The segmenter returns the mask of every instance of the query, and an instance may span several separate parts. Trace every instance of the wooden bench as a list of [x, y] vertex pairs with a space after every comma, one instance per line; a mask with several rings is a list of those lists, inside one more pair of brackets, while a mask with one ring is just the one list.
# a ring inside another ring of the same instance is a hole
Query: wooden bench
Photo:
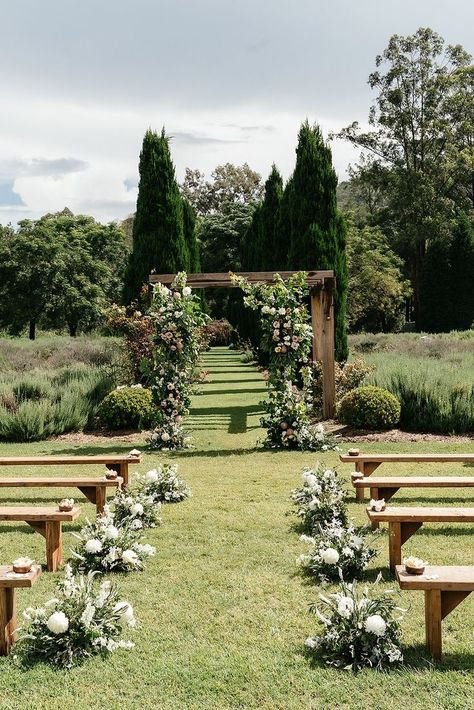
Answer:
[[72, 478], [0, 478], [0, 488], [21, 487], [51, 487], [66, 488], [70, 487], [77, 488], [84, 494], [89, 501], [96, 505], [96, 509], [97, 513], [102, 513], [106, 502], [107, 488], [112, 487], [116, 488], [121, 486], [122, 482], [122, 478], [112, 479], [97, 479], [70, 477]]
[[22, 466], [39, 465], [43, 466], [58, 465], [105, 465], [106, 468], [116, 471], [123, 480], [123, 485], [128, 487], [129, 479], [128, 464], [136, 464], [141, 462], [141, 455], [128, 455], [88, 455], [80, 456], [76, 455], [66, 456], [61, 455], [25, 457], [16, 457], [4, 456], [0, 457], [0, 466]]
[[396, 574], [401, 590], [423, 590], [425, 598], [425, 622], [426, 644], [433, 658], [441, 660], [442, 650], [442, 620], [466, 598], [474, 589], [474, 566], [427, 566], [423, 575], [411, 575], [406, 573], [404, 565], [397, 565]]
[[69, 512], [62, 512], [55, 508], [48, 507], [4, 506], [0, 508], [0, 521], [24, 521], [45, 538], [46, 546], [47, 567], [48, 571], [56, 571], [62, 561], [62, 522], [71, 522], [77, 519], [80, 514], [80, 508], [76, 506]]
[[[474, 453], [462, 454], [401, 454], [364, 454], [359, 452], [356, 454], [350, 454], [340, 455], [340, 460], [345, 463], [354, 463], [356, 471], [363, 474], [366, 477], [372, 475], [377, 468], [384, 463], [410, 463], [414, 462], [419, 463], [470, 463], [474, 465]], [[356, 498], [361, 502], [364, 498], [364, 488], [359, 486], [356, 490]]]
[[0, 655], [8, 655], [15, 640], [16, 622], [16, 588], [31, 588], [41, 574], [41, 567], [38, 565], [34, 565], [29, 573], [23, 574], [15, 574], [11, 565], [6, 566], [2, 565], [0, 568]]
[[389, 527], [389, 563], [391, 571], [395, 572], [395, 566], [401, 564], [401, 547], [425, 522], [448, 523], [459, 523], [474, 522], [474, 508], [452, 508], [430, 507], [388, 507], [383, 511], [377, 512], [367, 509], [369, 520], [377, 522], [387, 522]]

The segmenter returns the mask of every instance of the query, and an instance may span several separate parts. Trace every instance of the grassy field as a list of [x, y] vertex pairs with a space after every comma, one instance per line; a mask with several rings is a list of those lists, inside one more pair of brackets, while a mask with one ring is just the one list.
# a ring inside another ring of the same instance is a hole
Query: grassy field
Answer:
[[[218, 348], [205, 357], [210, 376], [195, 399], [188, 423], [196, 448], [170, 456], [146, 454], [139, 470], [144, 471], [166, 458], [177, 461], [194, 494], [184, 503], [164, 508], [164, 526], [147, 533], [147, 541], [157, 546], [157, 554], [148, 564], [146, 572], [118, 579], [125, 597], [134, 605], [141, 627], [135, 634], [136, 650], [118, 653], [106, 662], [95, 660], [67, 673], [39, 665], [26, 671], [13, 656], [0, 660], [0, 708], [34, 710], [147, 708], [165, 710], [303, 709], [322, 710], [369, 708], [422, 710], [426, 708], [460, 710], [473, 708], [474, 654], [473, 650], [474, 598], [465, 600], [444, 622], [444, 661], [434, 667], [424, 652], [423, 594], [404, 593], [400, 603], [408, 610], [403, 626], [406, 668], [386, 675], [365, 671], [356, 676], [310, 664], [304, 652], [304, 639], [315, 631], [315, 619], [307, 613], [308, 605], [317, 598], [318, 588], [305, 582], [296, 570], [295, 559], [304, 550], [288, 516], [290, 490], [299, 484], [301, 467], [315, 463], [317, 456], [308, 453], [268, 452], [254, 449], [259, 435], [259, 401], [265, 394], [265, 387], [254, 367], [240, 363], [237, 354]], [[426, 526], [407, 543], [405, 550], [435, 563], [472, 564], [473, 534], [467, 526]], [[0, 454], [128, 452], [131, 443], [98, 439], [93, 443], [77, 444], [60, 441], [0, 445]], [[4, 563], [25, 552], [44, 562], [43, 539], [20, 524], [0, 524], [1, 558]], [[448, 441], [437, 443], [363, 445], [369, 451], [474, 451], [474, 445], [453, 445]], [[49, 599], [58, 575], [45, 573], [35, 588], [18, 593], [19, 610]], [[367, 576], [372, 580], [380, 569], [387, 578], [387, 536], [384, 532], [379, 542], [380, 552]], [[33, 490], [2, 490], [2, 502], [37, 501]], [[364, 507], [356, 504], [351, 494], [350, 514], [359, 522], [365, 519]], [[455, 501], [450, 490], [443, 499], [428, 489], [422, 499], [450, 503]], [[320, 455], [326, 465], [337, 465], [337, 453]], [[440, 473], [442, 465], [416, 468], [418, 473]], [[395, 502], [414, 502], [413, 494], [398, 493]], [[348, 482], [352, 466], [339, 464], [338, 468]], [[41, 500], [56, 500], [61, 492], [44, 492]], [[93, 506], [84, 504], [83, 514], [93, 516]], [[64, 534], [66, 550], [74, 542], [70, 534]], [[408, 472], [402, 465], [393, 472], [400, 474]], [[25, 468], [24, 474], [39, 473]], [[144, 441], [132, 442], [140, 448]]]
[[394, 334], [362, 334], [350, 337], [351, 355], [361, 355], [368, 364], [376, 367], [368, 381], [388, 389], [398, 397], [401, 403], [401, 428], [411, 431], [422, 431], [446, 433], [462, 433], [474, 431], [474, 330], [425, 336], [416, 333]]

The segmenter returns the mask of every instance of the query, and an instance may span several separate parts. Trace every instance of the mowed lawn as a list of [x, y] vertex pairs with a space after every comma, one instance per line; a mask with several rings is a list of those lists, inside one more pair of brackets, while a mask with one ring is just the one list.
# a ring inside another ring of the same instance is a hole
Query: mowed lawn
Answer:
[[[259, 427], [260, 401], [265, 395], [265, 385], [254, 367], [241, 363], [237, 353], [217, 348], [204, 358], [210, 376], [194, 399], [188, 426], [196, 448], [173, 455], [144, 453], [142, 472], [165, 460], [177, 461], [194, 494], [189, 501], [163, 509], [163, 527], [146, 532], [146, 541], [157, 546], [157, 555], [148, 562], [145, 573], [115, 577], [125, 596], [134, 606], [141, 627], [130, 635], [136, 642], [135, 650], [118, 652], [106, 661], [96, 659], [66, 673], [40, 665], [24, 670], [15, 658], [0, 659], [0, 708], [47, 710], [70, 708], [158, 708], [167, 710], [253, 708], [290, 710], [294, 709], [381, 708], [420, 710], [427, 708], [474, 709], [474, 597], [466, 599], [443, 623], [444, 661], [434, 667], [424, 652], [423, 593], [404, 593], [399, 603], [408, 610], [403, 626], [406, 667], [386, 675], [368, 671], [356, 675], [310, 664], [304, 649], [304, 639], [315, 631], [316, 619], [307, 613], [319, 590], [300, 577], [294, 560], [305, 548], [292, 528], [296, 519], [288, 515], [290, 490], [300, 483], [300, 470], [321, 460], [325, 465], [338, 467], [349, 485], [352, 466], [339, 464], [337, 454], [267, 452], [254, 447], [263, 433]], [[406, 545], [406, 551], [435, 563], [473, 564], [474, 536], [469, 526], [425, 526]], [[0, 523], [1, 562], [5, 563], [24, 553], [44, 563], [44, 540], [22, 524]], [[0, 446], [0, 455], [22, 454], [128, 452], [130, 443], [100, 439], [92, 445], [75, 445], [62, 441]], [[444, 443], [364, 444], [369, 451], [474, 451], [474, 445]], [[59, 574], [45, 573], [34, 589], [18, 591], [19, 614], [26, 606], [43, 604], [51, 595]], [[10, 489], [0, 491], [3, 503], [56, 501], [63, 492]], [[469, 504], [469, 496], [449, 489], [444, 497], [429, 489], [419, 497], [434, 504]], [[384, 530], [378, 542], [380, 552], [367, 576], [372, 581], [380, 569], [387, 580], [388, 538]], [[472, 469], [435, 465], [415, 467], [418, 474], [473, 473]], [[365, 521], [364, 505], [357, 505], [351, 492], [350, 513], [359, 522]], [[384, 466], [377, 473], [407, 473], [414, 468]], [[65, 525], [65, 552], [75, 542], [68, 532], [80, 526]], [[415, 494], [399, 492], [393, 502], [415, 502]], [[84, 516], [94, 516], [94, 508], [81, 499]], [[44, 475], [64, 474], [66, 469], [43, 470]], [[38, 475], [38, 469], [26, 469], [20, 473]], [[134, 444], [145, 451], [145, 442], [138, 439]], [[2, 469], [1, 475], [10, 475], [13, 469]], [[91, 476], [91, 466], [80, 472]]]

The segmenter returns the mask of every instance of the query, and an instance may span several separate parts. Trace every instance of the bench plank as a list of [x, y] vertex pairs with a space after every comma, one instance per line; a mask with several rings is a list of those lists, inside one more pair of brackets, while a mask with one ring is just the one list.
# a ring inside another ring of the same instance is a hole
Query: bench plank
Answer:
[[67, 456], [59, 455], [51, 455], [47, 456], [24, 456], [20, 457], [8, 456], [0, 456], [0, 466], [19, 465], [63, 465], [102, 464], [137, 463], [141, 462], [141, 456], [119, 455], [71, 455]]
[[94, 479], [85, 477], [51, 478], [44, 478], [40, 477], [36, 478], [0, 478], [0, 488], [5, 487], [64, 487], [99, 486], [116, 487], [122, 480], [119, 476], [115, 479]]
[[444, 453], [434, 454], [406, 453], [398, 454], [394, 453], [390, 454], [375, 454], [360, 454], [353, 456], [346, 454], [341, 454], [339, 458], [344, 463], [356, 462], [369, 463], [383, 463], [390, 462], [394, 463], [399, 462], [451, 462], [455, 463], [464, 462], [470, 462], [474, 463], [474, 453], [454, 453], [449, 454]]
[[80, 514], [80, 508], [75, 505], [71, 511], [60, 511], [54, 508], [50, 507], [16, 506], [0, 506], [0, 521], [9, 521], [42, 522], [49, 521], [70, 522], [76, 520]]
[[384, 477], [378, 476], [373, 476], [353, 480], [353, 486], [356, 488], [402, 488], [437, 487], [474, 487], [474, 475], [470, 477], [462, 476], [405, 476], [401, 477], [397, 476]]
[[447, 522], [474, 522], [474, 508], [456, 508], [405, 506], [388, 507], [383, 511], [378, 512], [367, 509], [367, 513], [370, 519], [380, 522]]
[[[417, 590], [436, 589], [440, 589], [456, 591], [474, 591], [474, 566], [426, 566], [424, 575], [415, 575], [406, 573], [404, 565], [397, 565], [396, 570], [396, 574], [401, 589], [413, 589]], [[427, 579], [427, 576], [436, 576], [436, 579]]]

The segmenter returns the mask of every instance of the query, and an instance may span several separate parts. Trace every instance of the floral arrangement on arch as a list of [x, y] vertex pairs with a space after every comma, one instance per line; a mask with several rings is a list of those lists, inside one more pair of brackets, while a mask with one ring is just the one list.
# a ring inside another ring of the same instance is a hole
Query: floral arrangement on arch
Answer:
[[[400, 637], [400, 621], [404, 610], [396, 606], [393, 596], [393, 590], [388, 590], [377, 595], [370, 593], [367, 586], [360, 592], [356, 582], [350, 583], [341, 581], [340, 591], [326, 596], [319, 594], [321, 605], [313, 605], [310, 609], [319, 619], [322, 629], [319, 634], [306, 639], [306, 646], [310, 652], [330, 665], [348, 670], [357, 671], [365, 667], [381, 670], [394, 667], [403, 661]], [[379, 576], [376, 583], [381, 582]]]
[[307, 305], [308, 289], [306, 282], [307, 276], [306, 272], [297, 272], [284, 281], [279, 274], [275, 274], [275, 282], [270, 284], [251, 284], [243, 277], [231, 276], [234, 283], [244, 291], [244, 304], [259, 313], [262, 331], [262, 349], [269, 353], [269, 363], [267, 381], [272, 389], [268, 400], [262, 403], [267, 412], [260, 422], [267, 431], [265, 446], [269, 448], [290, 448], [304, 450], [328, 450], [337, 448], [335, 438], [325, 434], [323, 426], [319, 425], [317, 429], [311, 423], [310, 416], [312, 409], [312, 384], [309, 380], [312, 372], [310, 356], [312, 345], [312, 329]]
[[141, 526], [137, 526], [134, 520], [127, 520], [118, 525], [108, 506], [105, 506], [104, 515], [98, 515], [95, 523], [87, 520], [79, 533], [73, 533], [79, 542], [75, 549], [71, 551], [72, 556], [70, 562], [73, 569], [82, 571], [121, 572], [142, 571], [145, 560], [155, 554], [156, 550], [153, 546], [141, 543], [139, 538]]
[[319, 529], [313, 536], [301, 535], [300, 540], [308, 544], [309, 548], [307, 553], [301, 555], [297, 560], [305, 572], [320, 583], [338, 582], [341, 576], [347, 580], [360, 580], [364, 573], [371, 559], [375, 557], [377, 552], [367, 541], [368, 536], [371, 532], [369, 526], [355, 527], [351, 525], [342, 525], [340, 521], [335, 520], [323, 527], [319, 525]]
[[340, 482], [336, 472], [318, 463], [315, 469], [304, 468], [302, 475], [302, 486], [292, 491], [291, 498], [296, 509], [295, 513], [300, 519], [303, 528], [308, 534], [313, 534], [323, 527], [334, 524], [336, 522], [342, 525], [347, 525], [347, 514], [345, 500], [347, 495]]
[[135, 628], [136, 623], [132, 606], [126, 601], [120, 599], [116, 588], [110, 581], [96, 582], [95, 573], [74, 575], [71, 567], [66, 564], [64, 578], [57, 584], [57, 596], [47, 601], [43, 607], [26, 609], [23, 615], [25, 623], [18, 631], [20, 655], [28, 662], [38, 661], [50, 663], [53, 667], [70, 668], [93, 656], [100, 655], [105, 656], [118, 649], [131, 649], [134, 644], [121, 638], [125, 627]]
[[190, 287], [186, 286], [186, 274], [179, 273], [170, 289], [160, 283], [154, 286], [152, 302], [148, 314], [153, 326], [152, 340], [154, 345], [153, 360], [144, 362], [145, 373], [152, 392], [155, 409], [155, 427], [150, 439], [150, 448], [170, 450], [183, 447], [186, 443], [182, 422], [188, 411], [193, 383], [196, 379], [199, 357], [202, 345], [201, 330], [208, 318], [201, 310], [199, 299], [193, 295]]

